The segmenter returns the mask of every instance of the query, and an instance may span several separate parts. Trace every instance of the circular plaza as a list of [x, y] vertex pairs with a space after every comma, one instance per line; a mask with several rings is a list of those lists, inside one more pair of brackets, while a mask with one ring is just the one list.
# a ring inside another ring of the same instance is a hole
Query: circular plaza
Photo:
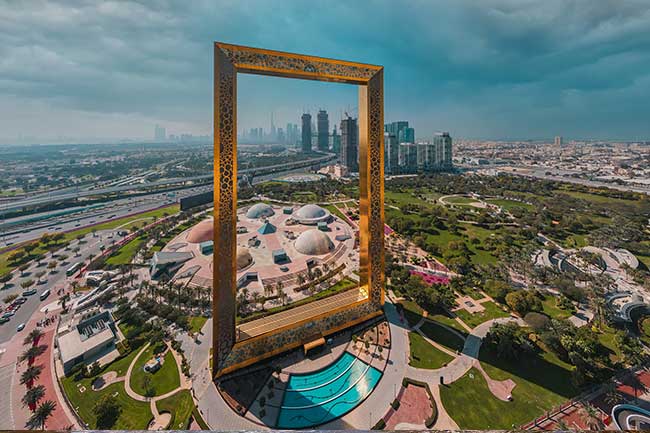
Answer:
[[[237, 287], [251, 295], [258, 293], [270, 299], [271, 305], [274, 301], [289, 303], [305, 298], [311, 290], [306, 290], [311, 282], [313, 291], [314, 273], [322, 277], [329, 276], [315, 281], [331, 285], [348, 277], [356, 280], [354, 271], [358, 269], [358, 253], [355, 230], [348, 221], [334, 215], [326, 208], [315, 204], [297, 205], [278, 205], [259, 202], [239, 208], [237, 214]], [[152, 267], [152, 279], [165, 272], [174, 281], [206, 287], [212, 287], [213, 257], [213, 218], [207, 218], [173, 238], [158, 254], [159, 267]], [[284, 300], [274, 299], [282, 291]]]

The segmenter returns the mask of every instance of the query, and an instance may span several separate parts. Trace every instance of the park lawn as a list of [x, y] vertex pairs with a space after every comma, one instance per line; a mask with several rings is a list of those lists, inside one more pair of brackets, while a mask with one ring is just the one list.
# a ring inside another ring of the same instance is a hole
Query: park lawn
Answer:
[[[91, 385], [94, 379], [90, 378], [85, 378], [79, 381], [75, 381], [73, 376], [61, 378], [62, 385], [68, 399], [76, 412], [88, 425], [90, 429], [97, 429], [94, 406], [101, 397], [105, 395], [112, 395], [117, 393], [116, 399], [121, 409], [121, 413], [116, 422], [111, 428], [118, 430], [146, 430], [153, 417], [151, 412], [149, 403], [135, 400], [129, 397], [124, 388], [124, 382], [120, 382], [114, 383], [99, 391], [93, 391]], [[86, 387], [84, 392], [79, 391], [82, 387]]]
[[442, 367], [453, 360], [454, 358], [433, 346], [428, 342], [417, 332], [409, 332], [410, 360], [409, 364], [413, 367], [427, 369], [438, 369]]
[[472, 198], [463, 196], [457, 196], [453, 197], [448, 197], [443, 200], [447, 203], [448, 203], [456, 205], [469, 205], [474, 203], [478, 203], [478, 201]]
[[522, 208], [528, 210], [534, 209], [534, 206], [530, 204], [508, 199], [486, 199], [485, 202], [498, 206], [508, 211], [512, 210], [514, 208]]
[[455, 312], [461, 319], [464, 322], [471, 328], [473, 328], [489, 320], [499, 318], [507, 317], [510, 315], [501, 309], [492, 300], [481, 304], [485, 308], [484, 312], [471, 314], [465, 309], [456, 310]]
[[164, 361], [162, 367], [154, 373], [145, 372], [143, 368], [146, 362], [152, 359], [154, 346], [150, 345], [140, 356], [137, 360], [133, 368], [131, 375], [131, 385], [133, 390], [142, 396], [146, 395], [144, 383], [144, 379], [146, 375], [150, 375], [151, 379], [151, 385], [154, 391], [154, 396], [164, 395], [180, 386], [180, 378], [178, 369], [174, 357], [169, 349], [164, 356]]
[[349, 218], [344, 215], [343, 214], [337, 207], [331, 204], [326, 204], [328, 205], [320, 205], [325, 208], [333, 215], [346, 222], [347, 222]]
[[616, 330], [608, 326], [603, 327], [605, 328], [598, 330], [598, 339], [600, 343], [610, 351], [609, 356], [611, 361], [616, 363], [622, 359], [622, 354], [620, 349], [616, 341]]
[[207, 318], [203, 316], [193, 316], [189, 318], [189, 322], [190, 332], [192, 333], [196, 333], [200, 332], [203, 326], [207, 320]]
[[593, 203], [604, 204], [611, 204], [615, 202], [622, 203], [620, 204], [634, 205], [638, 204], [638, 200], [631, 200], [627, 199], [610, 197], [602, 195], [582, 192], [576, 191], [572, 191], [561, 189], [553, 190], [559, 193], [568, 195], [574, 198], [585, 200]]
[[650, 269], [650, 256], [646, 256], [638, 254], [635, 254], [639, 261], [643, 263]]
[[314, 192], [310, 191], [300, 191], [298, 192], [294, 192], [291, 197], [293, 201], [294, 200], [298, 202], [307, 203], [312, 203], [318, 200], [318, 197]]
[[464, 344], [464, 340], [460, 338], [460, 337], [443, 326], [441, 326], [435, 322], [426, 320], [422, 325], [420, 329], [428, 338], [453, 351], [458, 352], [462, 351]]
[[171, 419], [169, 424], [165, 429], [178, 430], [187, 430], [189, 426], [189, 421], [195, 406], [189, 390], [182, 390], [162, 400], [156, 402], [156, 405], [159, 412], [169, 412], [171, 415]]
[[448, 413], [458, 424], [461, 429], [508, 429], [517, 428], [563, 402], [577, 395], [579, 391], [573, 387], [571, 380], [571, 367], [558, 359], [553, 354], [546, 352], [540, 355], [534, 354], [515, 361], [502, 361], [490, 350], [482, 348], [480, 354], [481, 364], [486, 372], [492, 379], [499, 380], [511, 379], [517, 383], [512, 393], [513, 401], [509, 402], [498, 399], [489, 391], [486, 381], [478, 370], [474, 368], [457, 381], [440, 388], [442, 402]]
[[564, 246], [568, 248], [580, 248], [584, 247], [588, 245], [587, 235], [583, 234], [570, 234], [563, 242]]
[[[423, 313], [423, 309], [413, 301], [407, 300], [402, 300], [400, 303], [404, 310], [404, 315], [410, 326], [416, 325], [420, 320]], [[466, 336], [467, 332], [465, 328], [453, 318], [446, 313], [440, 312], [428, 312], [427, 318], [430, 320], [441, 323], [459, 331], [462, 334]]]
[[561, 308], [557, 304], [557, 297], [552, 295], [547, 295], [542, 302], [543, 310], [542, 312], [551, 318], [555, 319], [562, 320], [566, 319], [572, 315], [571, 312]]
[[125, 244], [117, 250], [115, 254], [110, 256], [105, 262], [109, 265], [116, 266], [130, 264], [141, 247], [146, 240], [138, 236]]
[[402, 207], [408, 204], [413, 204], [422, 202], [411, 192], [400, 192], [385, 190], [385, 202], [401, 208]]

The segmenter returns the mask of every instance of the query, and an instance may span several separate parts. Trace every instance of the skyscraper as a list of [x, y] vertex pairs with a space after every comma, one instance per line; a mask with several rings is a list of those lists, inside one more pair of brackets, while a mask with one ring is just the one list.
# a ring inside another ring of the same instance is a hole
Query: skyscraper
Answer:
[[317, 124], [318, 138], [317, 147], [319, 151], [328, 151], [329, 147], [328, 139], [329, 133], [329, 126], [328, 113], [324, 110], [320, 110], [317, 115]]
[[358, 133], [357, 120], [348, 116], [346, 118], [341, 120], [340, 131], [341, 129], [341, 154], [340, 158], [341, 164], [346, 166], [350, 172], [358, 172]]
[[417, 145], [414, 143], [400, 143], [398, 153], [398, 161], [399, 169], [400, 173], [405, 174], [417, 173], [418, 166]]
[[562, 136], [555, 136], [554, 141], [555, 146], [557, 147], [561, 147], [563, 144], [563, 140]]
[[335, 124], [332, 133], [332, 152], [336, 154], [336, 155], [340, 155], [341, 143], [341, 136], [338, 134], [337, 129]]
[[[403, 129], [405, 129], [409, 127], [408, 121], [396, 121], [385, 125], [385, 131], [395, 136], [399, 143], [406, 142], [414, 142], [414, 139], [410, 141], [402, 141], [402, 137], [401, 133]], [[414, 130], [413, 135], [414, 137]]]
[[166, 139], [166, 132], [165, 128], [157, 124], [155, 125], [154, 134], [154, 140], [157, 141], [165, 141]]
[[312, 152], [312, 145], [311, 141], [312, 139], [311, 116], [309, 113], [304, 113], [301, 118], [302, 120], [302, 153], [308, 153]]
[[449, 132], [441, 132], [435, 134], [433, 138], [433, 143], [435, 147], [435, 156], [434, 165], [437, 170], [447, 170], [453, 168], [452, 139]]
[[415, 143], [415, 133], [414, 128], [409, 127], [405, 127], [401, 129], [400, 128], [399, 133], [398, 142], [401, 143]]
[[276, 128], [274, 122], [274, 115], [272, 111], [271, 114], [271, 121], [270, 140], [272, 141], [276, 141], [277, 139], [277, 133]]
[[384, 162], [385, 160], [384, 169], [384, 174], [399, 174], [398, 159], [398, 142], [396, 137], [392, 134], [388, 132], [384, 132]]

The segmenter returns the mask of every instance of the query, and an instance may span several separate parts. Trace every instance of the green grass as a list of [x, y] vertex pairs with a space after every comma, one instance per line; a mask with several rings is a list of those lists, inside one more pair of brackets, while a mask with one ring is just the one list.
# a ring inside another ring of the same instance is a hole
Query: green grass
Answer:
[[430, 369], [437, 369], [442, 367], [454, 359], [449, 355], [436, 348], [426, 341], [421, 335], [416, 332], [409, 332], [410, 354], [410, 365], [417, 368]]
[[616, 362], [620, 361], [623, 357], [620, 349], [616, 341], [616, 329], [607, 326], [598, 331], [598, 339], [600, 343], [610, 351], [609, 355], [611, 362]]
[[141, 247], [146, 241], [146, 240], [140, 237], [136, 237], [119, 248], [115, 254], [110, 256], [105, 262], [110, 265], [115, 266], [130, 264]]
[[506, 361], [496, 357], [491, 349], [482, 348], [480, 356], [481, 364], [486, 372], [492, 379], [499, 380], [512, 379], [516, 384], [512, 393], [513, 401], [509, 402], [503, 401], [493, 396], [480, 372], [474, 368], [457, 381], [445, 387], [440, 387], [443, 404], [449, 414], [458, 424], [461, 429], [511, 429], [526, 423], [555, 406], [575, 396], [579, 392], [571, 383], [571, 366], [561, 361], [554, 355], [548, 352], [526, 356], [518, 360]]
[[[424, 310], [414, 302], [409, 300], [399, 301], [404, 310], [404, 315], [411, 327], [414, 326], [420, 321], [423, 311]], [[436, 313], [428, 312], [427, 319], [444, 324], [460, 332], [461, 334], [466, 335], [467, 333], [466, 329], [462, 327], [462, 325], [445, 313], [438, 312]]]
[[148, 374], [151, 378], [151, 385], [154, 391], [154, 396], [162, 395], [175, 389], [180, 386], [180, 379], [179, 372], [174, 359], [173, 355], [170, 350], [165, 354], [163, 365], [159, 370], [154, 373], [145, 372], [143, 368], [146, 362], [153, 358], [153, 346], [149, 346], [140, 356], [136, 362], [131, 374], [131, 386], [134, 391], [140, 395], [145, 396], [144, 377]]
[[543, 309], [543, 313], [551, 318], [561, 320], [565, 320], [573, 314], [571, 312], [561, 308], [557, 304], [557, 297], [550, 295], [545, 297], [545, 298], [542, 302]]
[[461, 352], [464, 345], [464, 340], [446, 328], [435, 323], [436, 322], [425, 321], [419, 329], [430, 339], [452, 351]]
[[189, 390], [181, 390], [171, 396], [157, 402], [156, 405], [159, 412], [169, 412], [172, 417], [169, 424], [168, 429], [177, 430], [188, 430], [190, 418], [194, 409], [194, 403]]
[[[130, 398], [125, 391], [123, 382], [114, 383], [99, 391], [93, 391], [91, 386], [93, 379], [83, 379], [79, 381], [75, 381], [73, 377], [65, 377], [61, 379], [64, 390], [73, 407], [80, 417], [88, 424], [90, 429], [97, 429], [96, 418], [94, 412], [94, 406], [99, 399], [103, 396], [117, 394], [116, 398], [122, 410], [120, 415], [115, 424], [112, 428], [120, 430], [146, 430], [150, 422], [153, 417], [151, 412], [149, 403], [145, 402], [141, 402]], [[84, 392], [80, 392], [81, 385], [86, 388]]]
[[617, 202], [623, 204], [637, 204], [639, 200], [633, 200], [603, 196], [605, 195], [594, 194], [576, 191], [570, 191], [562, 189], [563, 190], [554, 190], [559, 193], [568, 195], [574, 198], [585, 200], [593, 203], [604, 204], [611, 204]]
[[337, 217], [342, 220], [347, 222], [349, 218], [344, 215], [336, 206], [330, 204], [326, 205], [320, 205], [325, 208], [333, 215]]
[[189, 320], [190, 332], [195, 333], [196, 333], [200, 332], [203, 326], [207, 320], [207, 318], [202, 316], [194, 316], [189, 318]]
[[456, 196], [452, 197], [448, 197], [444, 199], [445, 202], [450, 204], [459, 205], [470, 205], [474, 203], [478, 203], [478, 201], [472, 198], [463, 196]]
[[510, 315], [501, 309], [492, 301], [489, 301], [481, 304], [485, 308], [484, 312], [471, 314], [464, 309], [457, 310], [455, 312], [461, 319], [464, 322], [471, 328], [473, 328], [489, 320], [499, 318], [507, 317]]
[[485, 202], [498, 206], [508, 211], [512, 210], [514, 208], [521, 208], [529, 210], [535, 207], [527, 203], [524, 203], [513, 200], [505, 199], [486, 199]]

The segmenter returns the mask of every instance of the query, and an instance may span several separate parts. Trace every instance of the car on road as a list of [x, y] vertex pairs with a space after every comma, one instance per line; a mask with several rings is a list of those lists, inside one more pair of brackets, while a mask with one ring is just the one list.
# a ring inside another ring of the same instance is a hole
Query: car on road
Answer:
[[15, 303], [22, 304], [26, 302], [27, 300], [27, 298], [25, 297], [20, 297], [14, 300]]
[[18, 332], [22, 331], [25, 327], [25, 323], [22, 323], [17, 326], [16, 331]]
[[22, 291], [22, 296], [29, 296], [33, 295], [37, 293], [37, 290], [35, 289], [29, 289], [31, 290], [27, 290], [23, 292]]
[[1, 325], [10, 321], [10, 319], [9, 318], [1, 317], [0, 318], [0, 325]]
[[15, 312], [13, 311], [7, 311], [0, 317], [5, 318], [10, 318], [15, 315]]

